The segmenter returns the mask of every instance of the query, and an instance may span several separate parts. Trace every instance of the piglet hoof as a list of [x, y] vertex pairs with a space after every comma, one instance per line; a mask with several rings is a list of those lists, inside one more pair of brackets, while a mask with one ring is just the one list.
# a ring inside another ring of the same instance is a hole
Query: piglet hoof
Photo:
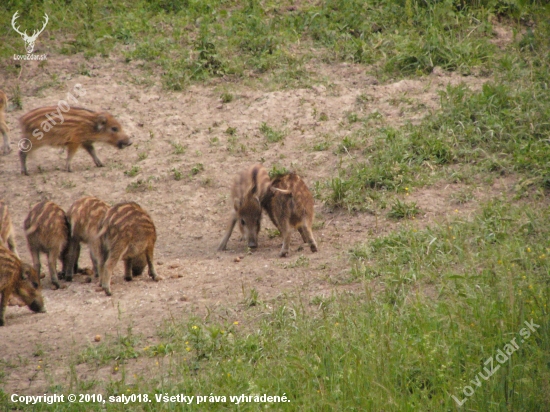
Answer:
[[125, 276], [124, 279], [126, 281], [132, 281], [133, 279], [133, 277], [131, 276]]
[[112, 294], [110, 288], [104, 288], [104, 289], [106, 296], [112, 296]]
[[7, 154], [11, 153], [12, 149], [8, 146], [9, 147], [4, 147], [3, 151], [3, 155], [9, 155]]
[[60, 287], [59, 283], [53, 283], [51, 286], [51, 290], [56, 290], [60, 289]]
[[281, 251], [279, 255], [279, 257], [288, 257], [288, 251]]
[[310, 245], [311, 252], [313, 252], [314, 253], [318, 251], [317, 245], [315, 244], [311, 244], [313, 245]]

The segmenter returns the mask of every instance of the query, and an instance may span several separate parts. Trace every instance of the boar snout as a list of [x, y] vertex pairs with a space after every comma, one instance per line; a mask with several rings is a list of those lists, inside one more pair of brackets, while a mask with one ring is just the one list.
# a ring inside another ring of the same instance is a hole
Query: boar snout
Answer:
[[248, 247], [253, 249], [257, 248], [257, 241], [252, 239], [248, 241]]
[[127, 139], [120, 140], [118, 141], [117, 146], [119, 149], [123, 149], [124, 147], [131, 146], [133, 142], [132, 141], [130, 138], [125, 138]]
[[42, 300], [40, 299], [35, 299], [28, 307], [33, 311], [39, 313], [45, 313], [46, 311], [45, 307]]

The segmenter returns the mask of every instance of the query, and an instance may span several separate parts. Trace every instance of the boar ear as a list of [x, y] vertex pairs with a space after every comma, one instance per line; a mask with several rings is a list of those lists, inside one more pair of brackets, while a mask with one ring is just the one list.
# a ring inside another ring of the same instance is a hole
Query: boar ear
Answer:
[[285, 190], [281, 189], [271, 186], [270, 188], [273, 192], [278, 193], [285, 194], [283, 195], [288, 195], [292, 196], [292, 192], [289, 190]]
[[100, 114], [96, 117], [95, 124], [95, 128], [96, 132], [100, 132], [104, 130], [107, 122], [107, 118], [102, 114]]
[[255, 183], [252, 183], [247, 191], [247, 197], [252, 196], [257, 192], [257, 188]]
[[21, 277], [23, 280], [27, 280], [29, 277], [29, 273], [30, 273], [32, 269], [31, 266], [25, 263], [23, 263], [21, 267]]

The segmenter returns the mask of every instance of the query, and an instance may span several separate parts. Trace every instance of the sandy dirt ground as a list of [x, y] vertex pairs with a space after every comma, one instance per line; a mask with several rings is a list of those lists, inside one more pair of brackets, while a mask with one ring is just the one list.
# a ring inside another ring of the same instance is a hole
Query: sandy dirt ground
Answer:
[[[229, 191], [234, 174], [257, 161], [269, 168], [276, 164], [299, 172], [309, 186], [334, 176], [339, 163], [347, 155], [335, 154], [336, 143], [362, 126], [361, 122], [349, 123], [346, 116], [352, 111], [362, 117], [378, 112], [385, 123], [395, 126], [409, 121], [416, 122], [440, 106], [438, 91], [450, 84], [466, 83], [477, 89], [488, 79], [436, 72], [428, 77], [382, 85], [362, 67], [346, 64], [327, 66], [312, 64], [310, 68], [322, 81], [311, 88], [267, 92], [258, 87], [245, 86], [218, 80], [206, 85], [194, 85], [182, 92], [166, 92], [156, 80], [149, 86], [135, 81], [139, 69], [116, 58], [86, 60], [81, 57], [51, 56], [43, 67], [32, 61], [21, 73], [24, 111], [11, 110], [6, 114], [11, 133], [13, 153], [0, 157], [0, 196], [10, 207], [19, 251], [24, 261], [31, 262], [22, 226], [31, 206], [46, 198], [67, 209], [79, 197], [92, 194], [112, 204], [129, 200], [138, 202], [151, 214], [157, 229], [155, 260], [161, 281], [153, 282], [147, 274], [125, 283], [120, 262], [112, 281], [112, 298], [97, 290], [97, 280], [87, 284], [82, 274], [59, 290], [52, 290], [48, 274], [42, 284], [47, 313], [36, 315], [25, 307], [8, 307], [5, 327], [1, 328], [0, 385], [6, 393], [41, 393], [53, 383], [66, 384], [70, 376], [66, 360], [94, 343], [94, 335], [115, 335], [129, 327], [146, 342], [155, 342], [157, 330], [165, 318], [200, 316], [223, 307], [228, 321], [239, 318], [244, 297], [254, 288], [264, 302], [287, 293], [300, 293], [305, 296], [329, 296], [334, 290], [361, 289], [361, 284], [346, 282], [350, 268], [347, 250], [403, 223], [388, 221], [385, 216], [331, 211], [316, 199], [315, 235], [320, 253], [312, 254], [307, 247], [302, 250], [298, 232], [293, 234], [290, 258], [278, 258], [281, 239], [268, 237], [274, 226], [265, 217], [258, 249], [250, 254], [234, 232], [226, 252], [216, 252], [230, 212]], [[72, 174], [64, 170], [65, 154], [58, 149], [43, 148], [28, 160], [30, 177], [21, 176], [16, 144], [19, 138], [18, 119], [24, 112], [41, 106], [55, 105], [80, 83], [86, 94], [78, 98], [80, 106], [112, 112], [135, 141], [132, 146], [123, 150], [97, 145], [97, 153], [106, 166], [98, 169], [84, 150], [74, 157]], [[423, 225], [457, 213], [467, 216], [487, 193], [487, 188], [474, 191], [475, 199], [463, 205], [454, 204], [450, 196], [461, 186], [443, 183], [411, 193], [410, 200], [416, 201], [423, 212], [414, 224]], [[287, 134], [281, 143], [268, 143], [259, 130], [262, 122]], [[501, 179], [489, 189], [494, 192], [507, 191], [512, 183]], [[333, 142], [328, 151], [312, 151], [313, 145], [326, 140]], [[223, 103], [219, 96], [225, 87], [235, 96], [232, 102]], [[83, 248], [79, 266], [91, 267], [87, 248]], [[49, 375], [40, 372], [36, 367], [38, 360], [49, 363]], [[85, 364], [77, 366], [77, 374], [84, 376], [91, 373]], [[1, 76], [0, 88], [10, 91], [8, 81]], [[181, 180], [174, 179], [174, 169], [181, 173]], [[90, 76], [79, 75], [84, 65]], [[43, 256], [43, 270], [48, 270]]]

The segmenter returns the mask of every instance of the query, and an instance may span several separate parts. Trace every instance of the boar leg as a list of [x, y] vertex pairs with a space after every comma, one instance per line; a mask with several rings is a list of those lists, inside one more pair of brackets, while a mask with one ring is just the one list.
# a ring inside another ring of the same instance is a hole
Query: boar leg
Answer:
[[92, 143], [83, 143], [83, 146], [93, 159], [97, 167], [101, 167], [105, 166], [103, 164], [97, 156], [95, 150], [95, 149]]
[[90, 258], [92, 262], [93, 269], [94, 275], [97, 278], [99, 275], [99, 266], [98, 261], [94, 254], [90, 251]]
[[11, 151], [10, 145], [10, 141], [7, 132], [8, 131], [4, 129], [4, 126], [1, 122], [0, 125], [0, 131], [2, 132], [3, 138], [3, 154], [6, 155], [10, 153]]
[[301, 235], [304, 242], [304, 243], [308, 243], [312, 252], [317, 252], [317, 245], [313, 237], [313, 233], [308, 225], [303, 225], [298, 228], [298, 230]]
[[78, 144], [70, 144], [68, 145], [67, 146], [67, 155], [66, 166], [67, 172], [71, 172], [71, 162], [78, 148]]
[[100, 249], [101, 249], [100, 242], [100, 238], [96, 238], [91, 240], [90, 241], [88, 245], [90, 250], [90, 256], [93, 266], [95, 277], [99, 277], [99, 265]]
[[38, 250], [32, 249], [30, 248], [31, 255], [33, 263], [33, 266], [40, 278], [42, 278], [43, 277], [40, 272], [41, 268], [39, 252]]
[[233, 212], [231, 219], [228, 224], [226, 232], [217, 250], [221, 251], [225, 250], [229, 239], [236, 224], [238, 219], [236, 212]]
[[21, 174], [23, 174], [27, 176], [29, 175], [26, 164], [27, 154], [28, 153], [21, 150], [20, 149], [19, 154], [21, 166]]
[[59, 251], [55, 250], [50, 250], [48, 254], [48, 265], [52, 283], [58, 290], [60, 286], [57, 274], [57, 260], [59, 257]]
[[15, 241], [13, 235], [10, 235], [7, 240], [8, 247], [19, 259], [19, 256], [16, 247]]
[[124, 279], [127, 281], [132, 281], [133, 278], [132, 273], [132, 258], [127, 258], [125, 261], [125, 274]]
[[153, 260], [153, 247], [149, 247], [145, 252], [145, 256], [147, 261], [149, 273], [150, 277], [152, 277], [154, 281], [159, 281], [160, 279], [155, 270]]
[[79, 254], [79, 248], [80, 242], [76, 239], [71, 239], [69, 242], [68, 249], [66, 257], [66, 265], [65, 280], [70, 282], [73, 278], [74, 274], [76, 271], [78, 262]]
[[9, 287], [4, 289], [1, 293], [1, 297], [2, 299], [0, 305], [0, 326], [4, 326], [5, 324], [5, 317], [4, 319], [5, 310], [7, 306], [9, 298], [9, 294], [10, 295]]
[[304, 226], [301, 226], [297, 228], [302, 238], [304, 243], [308, 243], [308, 239], [307, 235], [304, 230]]
[[107, 296], [111, 296], [112, 294], [110, 286], [111, 280], [111, 276], [118, 260], [118, 258], [114, 259], [112, 254], [102, 266], [100, 274], [100, 284]]
[[281, 223], [280, 221], [279, 229], [281, 233], [281, 235], [283, 239], [283, 243], [282, 248], [280, 253], [280, 257], [287, 257], [289, 252], [290, 244], [290, 240], [291, 234], [289, 222], [285, 220], [284, 219]]

